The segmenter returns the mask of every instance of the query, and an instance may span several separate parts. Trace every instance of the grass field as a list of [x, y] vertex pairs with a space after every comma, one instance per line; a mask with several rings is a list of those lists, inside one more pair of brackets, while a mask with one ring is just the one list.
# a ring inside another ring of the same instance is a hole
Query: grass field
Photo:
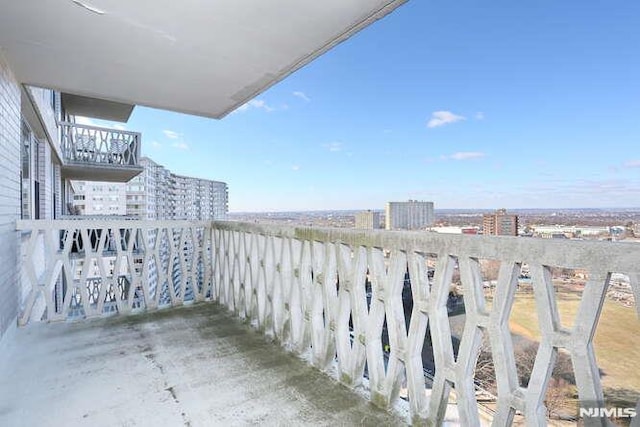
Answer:
[[[640, 323], [634, 306], [629, 308], [610, 300], [606, 300], [604, 305], [594, 340], [597, 363], [602, 371], [602, 384], [605, 391], [605, 397], [612, 397], [614, 389], [623, 389], [632, 390], [640, 394], [640, 336]], [[510, 325], [512, 332], [534, 340], [539, 341], [540, 335], [535, 304], [532, 294], [517, 294], [510, 319]], [[574, 294], [560, 294], [557, 303], [562, 325], [571, 328], [579, 305], [579, 296]]]

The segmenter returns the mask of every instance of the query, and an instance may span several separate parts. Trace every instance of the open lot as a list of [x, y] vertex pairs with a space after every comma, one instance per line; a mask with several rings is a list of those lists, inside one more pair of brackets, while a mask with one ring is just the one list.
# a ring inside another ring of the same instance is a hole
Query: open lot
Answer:
[[[597, 362], [602, 372], [602, 382], [606, 397], [612, 398], [616, 395], [623, 399], [628, 396], [637, 400], [640, 394], [640, 347], [637, 340], [640, 335], [640, 321], [637, 316], [635, 307], [625, 307], [618, 303], [607, 299], [604, 304], [594, 340]], [[535, 301], [532, 294], [517, 294], [510, 319], [510, 325], [512, 332], [530, 339], [538, 341], [540, 337]], [[579, 295], [560, 293], [557, 299], [561, 320], [564, 327], [571, 327], [579, 306]]]

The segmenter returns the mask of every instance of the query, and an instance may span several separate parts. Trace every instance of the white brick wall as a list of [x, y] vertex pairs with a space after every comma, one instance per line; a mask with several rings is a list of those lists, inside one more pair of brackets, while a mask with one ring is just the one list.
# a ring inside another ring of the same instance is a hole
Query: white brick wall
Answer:
[[40, 183], [40, 219], [53, 219], [53, 193], [54, 189], [53, 172], [54, 165], [52, 161], [52, 153], [50, 145], [44, 142], [39, 145], [40, 164], [38, 174], [38, 179]]
[[0, 263], [2, 267], [0, 271], [0, 340], [9, 327], [15, 324], [18, 311], [18, 274], [18, 234], [15, 230], [15, 221], [20, 217], [20, 123], [21, 117], [20, 88], [4, 58], [0, 52]]
[[53, 164], [54, 174], [53, 190], [56, 195], [56, 203], [54, 207], [54, 218], [60, 218], [63, 212], [63, 208], [64, 202], [62, 199], [62, 191], [61, 168], [59, 164]]

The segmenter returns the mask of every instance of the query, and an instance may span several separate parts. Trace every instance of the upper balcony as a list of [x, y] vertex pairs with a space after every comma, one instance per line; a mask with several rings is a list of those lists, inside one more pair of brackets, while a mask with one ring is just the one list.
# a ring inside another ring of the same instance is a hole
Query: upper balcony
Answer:
[[[599, 407], [623, 417], [632, 413], [640, 395], [637, 379], [639, 309], [633, 307], [640, 297], [640, 245], [632, 243], [569, 241], [508, 237], [445, 235], [432, 233], [281, 227], [227, 222], [58, 220], [18, 222], [22, 235], [22, 308], [13, 357], [0, 372], [0, 395], [6, 390], [0, 424], [10, 424], [27, 414], [34, 425], [63, 406], [58, 421], [69, 425], [87, 418], [99, 423], [111, 416], [127, 424], [182, 416], [183, 421], [249, 423], [319, 422], [343, 424], [398, 424], [398, 418], [376, 418], [380, 413], [353, 403], [341, 389], [319, 380], [312, 371], [298, 370], [299, 360], [284, 355], [272, 345], [259, 344], [222, 312], [224, 307], [334, 379], [368, 397], [375, 406], [405, 412], [413, 424], [443, 425], [450, 421], [462, 426], [574, 424], [583, 406], [585, 425], [607, 425], [607, 417], [591, 417]], [[140, 316], [70, 324], [66, 321], [128, 314], [148, 313]], [[160, 308], [195, 304], [192, 308], [155, 312]], [[46, 386], [30, 387], [36, 374]], [[57, 325], [34, 325], [39, 322], [64, 321]], [[291, 407], [292, 395], [303, 406]], [[246, 404], [259, 396], [260, 406]], [[308, 413], [308, 404], [322, 411]], [[61, 403], [58, 392], [69, 400]]]
[[141, 147], [141, 133], [63, 122], [59, 123], [61, 138], [61, 148], [63, 159], [62, 171], [64, 178], [76, 180], [106, 181], [113, 182], [126, 182], [142, 172], [144, 168], [139, 163]]

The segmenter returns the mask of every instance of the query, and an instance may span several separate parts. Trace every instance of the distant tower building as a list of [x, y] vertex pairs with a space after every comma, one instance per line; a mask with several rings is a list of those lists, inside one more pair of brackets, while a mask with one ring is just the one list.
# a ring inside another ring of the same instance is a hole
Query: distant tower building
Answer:
[[368, 211], [359, 212], [355, 214], [355, 228], [360, 229], [375, 229], [379, 228], [380, 220], [380, 216], [378, 212], [367, 210]]
[[499, 235], [518, 236], [518, 215], [508, 215], [506, 209], [500, 209], [495, 212], [496, 213], [483, 215], [483, 235]]
[[410, 200], [406, 202], [387, 202], [385, 210], [385, 228], [388, 230], [400, 229], [409, 230], [414, 230], [423, 229], [434, 224], [435, 219], [433, 202]]

